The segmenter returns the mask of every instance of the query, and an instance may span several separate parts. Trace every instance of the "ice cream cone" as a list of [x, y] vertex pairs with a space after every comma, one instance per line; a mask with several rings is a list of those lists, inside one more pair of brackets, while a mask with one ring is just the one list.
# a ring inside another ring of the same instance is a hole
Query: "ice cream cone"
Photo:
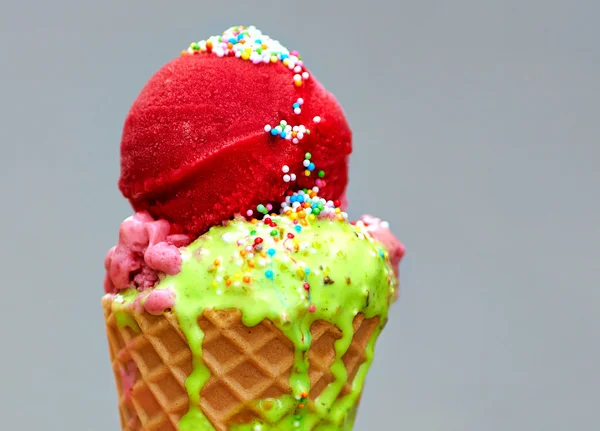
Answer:
[[[264, 320], [254, 327], [248, 327], [243, 324], [241, 311], [236, 309], [220, 310], [206, 309], [198, 321], [204, 337], [202, 344], [202, 360], [211, 374], [201, 390], [198, 407], [216, 431], [235, 429], [235, 425], [250, 424], [255, 420], [276, 426], [283, 416], [291, 414], [298, 408], [313, 409], [315, 400], [334, 379], [331, 367], [335, 359], [334, 342], [343, 335], [336, 326], [321, 319], [311, 325], [311, 346], [307, 354], [310, 388], [304, 404], [275, 405], [284, 397], [293, 395], [290, 383], [295, 351], [293, 344], [270, 320]], [[167, 311], [160, 315], [153, 315], [142, 309], [114, 310], [112, 295], [107, 295], [102, 299], [111, 359], [116, 381], [121, 425], [123, 431], [163, 431], [178, 430], [180, 421], [191, 407], [186, 382], [193, 369], [192, 353], [174, 312]], [[342, 357], [348, 378], [338, 395], [338, 400], [351, 392], [352, 383], [362, 365], [367, 362], [367, 344], [378, 335], [379, 317], [365, 319], [362, 313], [355, 317], [353, 324], [354, 333], [350, 347]], [[340, 420], [326, 416], [310, 425], [310, 430], [330, 429], [351, 430], [358, 400]]]

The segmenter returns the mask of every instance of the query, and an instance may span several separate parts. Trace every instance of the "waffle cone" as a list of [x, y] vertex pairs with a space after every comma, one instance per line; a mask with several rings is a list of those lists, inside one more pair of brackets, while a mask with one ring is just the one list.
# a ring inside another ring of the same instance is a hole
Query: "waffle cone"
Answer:
[[[111, 359], [118, 392], [118, 402], [122, 431], [178, 431], [178, 423], [190, 406], [185, 382], [192, 370], [192, 354], [174, 313], [166, 312], [158, 316], [143, 311], [133, 312], [127, 325], [119, 325], [112, 309], [112, 298], [108, 295], [102, 299]], [[243, 326], [240, 309], [218, 311], [207, 309], [197, 321], [205, 335], [203, 342], [203, 360], [212, 375], [200, 392], [200, 408], [217, 431], [228, 431], [233, 424], [250, 423], [254, 418], [267, 422], [253, 401], [275, 398], [291, 393], [289, 381], [294, 359], [294, 346], [271, 321], [265, 320], [253, 327]], [[319, 320], [311, 326], [312, 342], [308, 352], [310, 384], [309, 401], [313, 401], [334, 379], [330, 367], [335, 359], [334, 342], [341, 337], [341, 331], [331, 323]], [[366, 360], [365, 349], [379, 321], [378, 317], [367, 319], [360, 313], [354, 320], [354, 333], [351, 345], [342, 358], [348, 373], [348, 380], [337, 397], [342, 397], [350, 392], [352, 382], [361, 364]], [[320, 424], [316, 424], [314, 430], [318, 430]], [[351, 415], [356, 413], [356, 404]]]

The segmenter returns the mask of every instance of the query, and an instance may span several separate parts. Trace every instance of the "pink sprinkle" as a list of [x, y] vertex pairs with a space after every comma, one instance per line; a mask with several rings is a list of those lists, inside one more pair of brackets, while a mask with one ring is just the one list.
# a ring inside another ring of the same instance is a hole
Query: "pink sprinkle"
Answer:
[[266, 206], [267, 210], [270, 211], [274, 208], [273, 207], [272, 204], [268, 203]]
[[309, 312], [313, 313], [314, 311], [315, 313], [316, 307], [314, 305], [310, 305], [309, 310]]
[[250, 217], [253, 215], [253, 210], [248, 210], [246, 213], [247, 216]]

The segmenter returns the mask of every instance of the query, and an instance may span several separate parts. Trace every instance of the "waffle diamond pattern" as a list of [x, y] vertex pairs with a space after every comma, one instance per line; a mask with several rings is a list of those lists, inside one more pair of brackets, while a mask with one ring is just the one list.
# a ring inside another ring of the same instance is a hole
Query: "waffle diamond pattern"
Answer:
[[[294, 350], [292, 343], [267, 319], [253, 327], [246, 327], [241, 321], [241, 311], [232, 309], [223, 311], [207, 310], [197, 321], [205, 335], [203, 343], [203, 358], [212, 375], [201, 391], [201, 408], [218, 431], [227, 431], [232, 424], [247, 423], [256, 418], [264, 419], [253, 402], [291, 393], [289, 378], [293, 364]], [[192, 370], [192, 356], [184, 336], [173, 313], [167, 312], [160, 316], [154, 316], [144, 312], [133, 314], [141, 331], [135, 331], [128, 327], [118, 328], [115, 314], [111, 311], [111, 300], [108, 296], [103, 299], [103, 304], [111, 359], [118, 389], [122, 431], [175, 431], [182, 416], [187, 412], [189, 400], [185, 388], [185, 380]], [[341, 336], [341, 331], [329, 322], [317, 321], [311, 326], [312, 344], [308, 353], [310, 362], [309, 373], [311, 388], [309, 398], [314, 400], [333, 379], [329, 368], [335, 357], [333, 342]], [[354, 334], [351, 346], [342, 359], [348, 371], [349, 379], [339, 396], [349, 392], [353, 378], [365, 359], [364, 350], [378, 322], [378, 318], [366, 319], [361, 314], [354, 319]]]

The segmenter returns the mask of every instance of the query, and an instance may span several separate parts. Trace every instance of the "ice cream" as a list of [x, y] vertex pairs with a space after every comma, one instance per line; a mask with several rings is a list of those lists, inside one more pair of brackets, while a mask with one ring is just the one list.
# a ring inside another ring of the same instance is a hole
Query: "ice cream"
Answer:
[[137, 212], [121, 224], [118, 244], [107, 253], [104, 306], [112, 362], [118, 387], [121, 425], [124, 430], [241, 431], [319, 431], [351, 430], [368, 368], [373, 360], [375, 342], [387, 320], [388, 310], [398, 291], [398, 265], [405, 251], [386, 223], [369, 215], [352, 224], [343, 209], [352, 136], [339, 103], [308, 72], [301, 57], [253, 27], [232, 27], [221, 35], [194, 44], [152, 77], [134, 104], [126, 120], [121, 148], [122, 164], [120, 188]]

